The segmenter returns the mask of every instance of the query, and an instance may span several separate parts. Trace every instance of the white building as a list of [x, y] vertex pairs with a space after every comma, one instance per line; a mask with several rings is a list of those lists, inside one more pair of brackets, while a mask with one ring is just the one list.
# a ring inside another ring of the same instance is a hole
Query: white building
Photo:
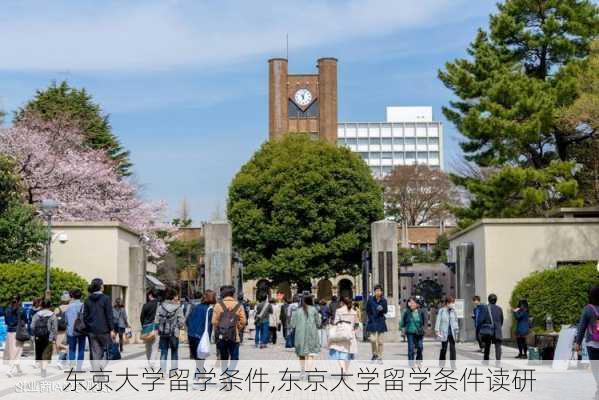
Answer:
[[443, 128], [441, 123], [433, 121], [432, 107], [386, 107], [386, 122], [343, 122], [338, 124], [338, 144], [342, 145], [359, 154], [371, 169], [374, 176], [379, 177], [386, 175], [395, 167], [399, 165], [407, 165], [422, 164], [437, 168], [443, 169]]

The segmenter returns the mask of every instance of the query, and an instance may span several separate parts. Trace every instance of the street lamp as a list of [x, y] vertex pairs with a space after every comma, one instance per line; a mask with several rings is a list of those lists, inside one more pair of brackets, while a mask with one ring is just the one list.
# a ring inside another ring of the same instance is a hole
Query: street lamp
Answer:
[[369, 275], [370, 271], [369, 260], [369, 253], [367, 249], [362, 252], [362, 290], [363, 312], [363, 342], [368, 340], [366, 328], [367, 321], [368, 319], [366, 309], [368, 300], [369, 292]]
[[46, 290], [45, 288], [46, 297], [49, 297], [50, 291], [50, 265], [51, 255], [52, 233], [52, 217], [54, 213], [58, 208], [57, 202], [51, 199], [44, 199], [41, 203], [41, 208], [43, 213], [47, 220], [47, 238], [45, 260], [45, 270]]

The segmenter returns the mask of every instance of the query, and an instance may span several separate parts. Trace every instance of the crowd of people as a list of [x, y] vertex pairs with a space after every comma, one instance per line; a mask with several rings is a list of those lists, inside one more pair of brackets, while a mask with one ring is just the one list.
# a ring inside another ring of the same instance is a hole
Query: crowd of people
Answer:
[[[168, 288], [161, 293], [150, 290], [139, 317], [141, 327], [140, 336], [145, 345], [145, 355], [149, 367], [167, 371], [167, 363], [170, 357], [170, 369], [177, 369], [181, 334], [186, 334], [190, 355], [199, 370], [204, 368], [205, 360], [215, 353], [222, 369], [234, 369], [240, 357], [240, 347], [250, 320], [253, 320], [254, 344], [259, 350], [276, 343], [280, 334], [287, 348], [296, 352], [302, 373], [311, 368], [311, 363], [326, 349], [328, 358], [337, 362], [346, 371], [358, 354], [358, 331], [362, 328], [371, 344], [371, 361], [382, 364], [389, 306], [381, 285], [376, 285], [362, 308], [366, 314], [363, 321], [360, 304], [347, 297], [333, 297], [328, 302], [316, 299], [308, 292], [299, 293], [288, 299], [280, 291], [271, 299], [266, 293], [260, 294], [253, 308], [233, 286], [222, 286], [217, 294], [213, 289], [195, 294], [193, 301], [182, 301], [174, 289]], [[8, 376], [23, 374], [19, 362], [25, 342], [33, 343], [36, 365], [46, 377], [48, 365], [54, 358], [61, 367], [81, 370], [87, 348], [92, 369], [104, 368], [109, 360], [118, 358], [132, 332], [124, 301], [118, 298], [112, 303], [110, 297], [105, 294], [102, 280], [98, 278], [91, 281], [85, 301], [81, 290], [76, 288], [62, 295], [58, 306], [54, 307], [49, 298], [38, 299], [27, 309], [22, 307], [20, 295], [15, 295], [5, 311], [7, 335], [4, 357], [9, 366]], [[448, 295], [439, 306], [433, 326], [429, 327], [427, 311], [420, 298], [410, 297], [399, 319], [399, 329], [406, 338], [410, 365], [420, 365], [423, 359], [424, 339], [429, 329], [440, 343], [439, 365], [444, 367], [448, 354], [452, 368], [457, 360], [456, 343], [461, 335], [454, 298]], [[496, 360], [501, 360], [502, 353], [504, 314], [495, 294], [490, 294], [483, 305], [479, 296], [473, 296], [472, 318], [478, 345], [484, 361], [490, 360], [490, 349], [494, 346]], [[599, 360], [599, 287], [592, 287], [589, 293], [589, 302], [581, 315], [576, 342], [578, 351], [585, 338], [590, 360]], [[531, 325], [528, 303], [523, 298], [512, 311], [515, 324], [515, 336], [519, 352], [517, 358], [527, 358], [527, 338]]]

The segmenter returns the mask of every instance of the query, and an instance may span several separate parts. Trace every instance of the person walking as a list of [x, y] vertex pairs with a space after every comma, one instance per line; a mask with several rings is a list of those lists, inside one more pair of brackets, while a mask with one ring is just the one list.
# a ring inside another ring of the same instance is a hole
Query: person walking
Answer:
[[490, 355], [490, 349], [492, 343], [495, 347], [495, 355], [496, 361], [500, 361], [502, 354], [502, 330], [504, 319], [502, 307], [496, 305], [498, 299], [495, 294], [490, 294], [488, 297], [488, 303], [486, 307], [483, 307], [478, 323], [478, 327], [484, 346], [484, 353], [483, 360], [488, 362]]
[[291, 304], [287, 307], [286, 316], [286, 324], [287, 330], [286, 328], [287, 333], [285, 345], [286, 349], [293, 349], [295, 340], [294, 335], [294, 330], [291, 325], [291, 321], [295, 312], [299, 309], [300, 305], [300, 296], [296, 293], [292, 298]]
[[104, 289], [103, 281], [99, 278], [95, 278], [91, 282], [88, 288], [89, 295], [86, 300], [83, 306], [83, 318], [89, 342], [91, 363], [94, 370], [105, 367], [107, 364], [109, 348], [115, 338], [113, 320], [113, 311], [111, 301], [109, 297], [103, 293]]
[[67, 322], [65, 313], [71, 301], [71, 297], [68, 292], [64, 292], [60, 299], [60, 305], [53, 311], [56, 316], [58, 333], [55, 342], [55, 354], [57, 355], [59, 367], [65, 368], [68, 355], [67, 330]]
[[23, 374], [20, 365], [20, 359], [22, 355], [24, 342], [29, 340], [29, 335], [25, 313], [21, 305], [21, 299], [19, 293], [12, 297], [10, 304], [5, 308], [5, 321], [7, 328], [7, 333], [5, 347], [3, 354], [4, 363], [9, 365], [7, 376], [11, 377]]
[[259, 295], [258, 299], [258, 304], [256, 305], [254, 321], [255, 325], [256, 332], [255, 337], [255, 343], [256, 347], [262, 348], [266, 348], [269, 340], [269, 322], [270, 316], [273, 312], [273, 309], [271, 305], [268, 300], [267, 295], [264, 293]]
[[201, 372], [205, 371], [204, 369], [205, 359], [209, 354], [199, 348], [200, 342], [206, 333], [209, 345], [213, 330], [212, 323], [213, 306], [216, 302], [216, 293], [212, 290], [206, 290], [202, 299], [202, 303], [193, 305], [186, 319], [187, 333], [191, 359], [195, 360], [196, 370]]
[[599, 400], [599, 286], [594, 285], [589, 289], [588, 296], [588, 304], [583, 309], [579, 320], [575, 342], [575, 349], [577, 353], [581, 353], [583, 340], [585, 342], [589, 360], [590, 360], [591, 368], [596, 384], [595, 400]]
[[32, 334], [34, 338], [35, 346], [35, 360], [39, 362], [41, 373], [41, 377], [47, 377], [47, 367], [49, 362], [52, 358], [53, 351], [58, 333], [57, 320], [56, 314], [51, 310], [52, 304], [50, 299], [43, 299], [41, 305], [41, 309], [33, 316], [32, 323]]
[[294, 344], [295, 352], [300, 361], [301, 375], [300, 379], [304, 379], [306, 370], [310, 368], [311, 361], [320, 354], [320, 340], [318, 332], [320, 325], [320, 316], [314, 305], [314, 299], [312, 295], [307, 294], [302, 297], [302, 304], [300, 308], [292, 314], [292, 318], [290, 322], [290, 326], [294, 331]]
[[81, 301], [82, 293], [80, 289], [76, 288], [71, 291], [70, 296], [73, 299], [64, 312], [67, 326], [66, 335], [67, 335], [68, 357], [71, 369], [75, 367], [75, 360], [77, 360], [76, 367], [76, 371], [81, 371], [83, 362], [85, 355], [85, 348], [86, 336], [79, 332], [75, 332], [75, 322], [80, 314], [83, 304]]
[[407, 308], [402, 315], [400, 323], [400, 329], [407, 338], [408, 348], [408, 355], [409, 365], [412, 366], [415, 361], [419, 362], [423, 360], [423, 348], [424, 328], [426, 319], [426, 315], [424, 311], [420, 306], [416, 298], [412, 296], [408, 299]]
[[175, 290], [171, 288], [166, 288], [164, 296], [164, 301], [158, 305], [155, 318], [155, 323], [157, 327], [159, 338], [160, 360], [160, 370], [166, 374], [166, 366], [170, 350], [171, 364], [171, 370], [176, 370], [178, 366], [178, 354], [180, 330], [184, 327], [184, 314], [182, 305], [176, 299], [177, 294]]
[[374, 295], [369, 298], [366, 305], [367, 319], [366, 329], [372, 348], [372, 361], [382, 362], [384, 334], [387, 330], [385, 314], [387, 313], [388, 309], [387, 300], [384, 298], [382, 285], [378, 284], [374, 288]]
[[113, 309], [114, 326], [115, 332], [118, 336], [119, 344], [119, 348], [121, 352], [123, 352], [124, 344], [124, 340], [126, 332], [130, 327], [128, 320], [128, 317], [124, 302], [121, 298], [116, 298]]
[[148, 362], [148, 368], [154, 368], [154, 363], [158, 356], [158, 350], [159, 340], [157, 337], [157, 329], [158, 327], [155, 322], [158, 305], [158, 298], [156, 290], [152, 289], [148, 291], [146, 298], [146, 302], [142, 307], [140, 314], [141, 333], [141, 337], [144, 342], [146, 359]]
[[530, 328], [530, 319], [529, 312], [528, 301], [524, 299], [519, 301], [517, 308], [513, 310], [513, 314], [516, 324], [515, 334], [517, 342], [519, 353], [516, 357], [518, 359], [527, 359], [528, 357], [527, 353], [528, 349], [527, 340]]
[[342, 371], [345, 372], [349, 371], [350, 363], [356, 356], [358, 352], [358, 345], [356, 337], [356, 333], [360, 322], [357, 312], [350, 298], [345, 296], [341, 298], [341, 307], [336, 310], [335, 319], [331, 322], [335, 327], [345, 325], [349, 325], [342, 328], [343, 329], [351, 330], [350, 340], [336, 341], [328, 343], [329, 351], [329, 358], [333, 360], [337, 360]]
[[481, 309], [485, 307], [481, 302], [480, 296], [476, 295], [472, 297], [473, 307], [473, 311], [471, 316], [475, 328], [475, 332], [476, 340], [478, 344], [479, 350], [482, 353], [484, 350], [484, 344], [482, 341], [480, 336], [478, 320], [481, 313]]
[[272, 313], [269, 316], [269, 342], [276, 346], [277, 338], [277, 331], [281, 328], [280, 321], [281, 304], [277, 303], [275, 299], [270, 299], [270, 305], [272, 309]]
[[459, 334], [459, 326], [457, 314], [455, 310], [455, 298], [452, 296], [447, 296], [444, 300], [443, 305], [438, 312], [435, 327], [435, 331], [437, 338], [442, 342], [439, 359], [441, 369], [445, 366], [447, 350], [449, 346], [451, 367], [456, 370], [456, 366], [455, 362], [457, 358], [455, 344]]
[[245, 314], [242, 305], [235, 300], [235, 288], [229, 284], [221, 288], [221, 300], [217, 302], [214, 306], [212, 317], [212, 324], [215, 328], [216, 334], [216, 344], [221, 367], [221, 371], [234, 370], [239, 359], [240, 333], [245, 327], [246, 323]]
[[[248, 320], [249, 322], [250, 307], [248, 302], [244, 297], [243, 293], [242, 293], [238, 295], [238, 301], [242, 306], [245, 315], [246, 325]], [[245, 334], [245, 327], [239, 332], [240, 338], [240, 344], [243, 343]]]

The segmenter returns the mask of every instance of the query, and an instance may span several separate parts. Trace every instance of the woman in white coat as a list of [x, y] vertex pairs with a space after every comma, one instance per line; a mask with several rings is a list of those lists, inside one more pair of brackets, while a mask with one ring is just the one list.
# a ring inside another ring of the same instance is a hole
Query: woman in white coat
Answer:
[[[359, 326], [359, 321], [357, 312], [353, 307], [351, 299], [344, 297], [341, 300], [342, 306], [336, 310], [335, 317], [333, 321], [333, 326], [341, 324], [348, 324], [350, 327], [346, 328], [352, 332], [350, 340], [334, 341], [329, 341], [329, 358], [338, 361], [341, 369], [345, 372], [348, 371], [351, 360], [355, 359], [358, 351], [358, 346], [356, 336], [356, 331]], [[328, 329], [337, 329], [332, 327]]]

